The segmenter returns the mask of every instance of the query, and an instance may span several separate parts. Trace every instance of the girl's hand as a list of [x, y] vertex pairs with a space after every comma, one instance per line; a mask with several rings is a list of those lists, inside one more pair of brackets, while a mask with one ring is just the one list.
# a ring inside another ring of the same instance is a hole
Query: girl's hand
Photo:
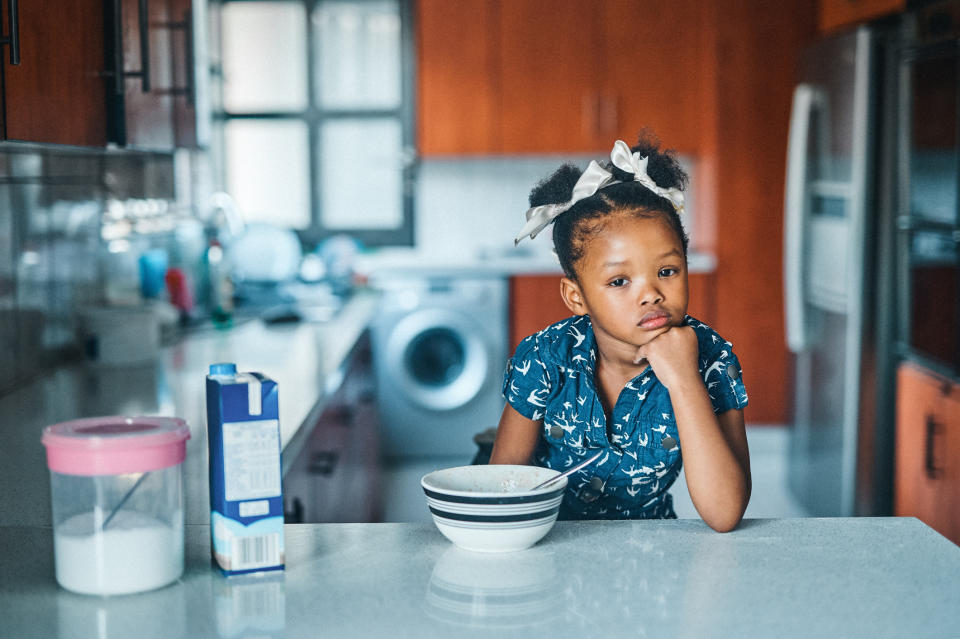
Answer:
[[675, 326], [638, 348], [635, 357], [635, 362], [645, 359], [649, 362], [660, 382], [670, 390], [695, 382], [702, 384], [699, 375], [697, 360], [699, 350], [697, 337], [693, 328], [688, 326]]

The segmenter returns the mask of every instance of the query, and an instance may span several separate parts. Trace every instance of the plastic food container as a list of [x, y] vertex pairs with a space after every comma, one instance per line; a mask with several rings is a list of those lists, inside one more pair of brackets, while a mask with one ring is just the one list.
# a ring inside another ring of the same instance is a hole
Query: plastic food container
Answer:
[[56, 579], [63, 588], [79, 593], [101, 595], [133, 593], [161, 587], [178, 579], [184, 569], [184, 551], [182, 465], [190, 432], [185, 422], [179, 418], [115, 416], [74, 420], [45, 427], [42, 438], [50, 469]]

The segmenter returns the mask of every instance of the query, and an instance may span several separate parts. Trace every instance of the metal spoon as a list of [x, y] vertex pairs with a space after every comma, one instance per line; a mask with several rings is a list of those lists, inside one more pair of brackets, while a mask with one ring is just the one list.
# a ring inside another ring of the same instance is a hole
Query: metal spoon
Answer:
[[101, 531], [103, 531], [109, 523], [136, 490], [140, 486], [150, 473], [148, 472], [144, 472], [116, 505], [107, 518], [103, 522], [101, 526]]
[[560, 474], [549, 479], [539, 484], [530, 490], [536, 490], [540, 489], [574, 473], [594, 462], [605, 452], [601, 450], [594, 455], [582, 462], [568, 469]]

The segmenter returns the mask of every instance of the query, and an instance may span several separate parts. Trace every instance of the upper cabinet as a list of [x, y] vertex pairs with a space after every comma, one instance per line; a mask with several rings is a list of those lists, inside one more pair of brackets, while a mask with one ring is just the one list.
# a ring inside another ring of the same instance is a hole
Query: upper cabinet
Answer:
[[134, 148], [167, 151], [179, 146], [197, 146], [197, 119], [195, 103], [196, 28], [191, 0], [71, 0], [50, 11], [42, 3], [0, 0], [3, 29], [2, 66], [4, 85], [2, 91], [2, 139], [20, 141], [98, 147], [113, 143]]
[[2, 93], [3, 119], [3, 139], [86, 146], [104, 146], [107, 141], [106, 102], [104, 88], [104, 58], [105, 44], [103, 0], [76, 0], [60, 3], [54, 11], [43, 3], [2, 0], [0, 4], [5, 42], [2, 48], [4, 87]]
[[418, 143], [421, 154], [594, 152], [611, 148], [614, 138], [633, 143], [639, 130], [648, 125], [670, 148], [695, 153], [700, 135], [704, 79], [700, 11], [692, 0], [680, 0], [651, 10], [632, 0], [607, 0], [588, 9], [578, 0], [559, 0], [547, 3], [539, 0], [470, 0], [452, 3], [441, 0], [417, 0], [418, 87]]
[[906, 0], [820, 0], [818, 25], [821, 32], [828, 32], [902, 11], [906, 8]]

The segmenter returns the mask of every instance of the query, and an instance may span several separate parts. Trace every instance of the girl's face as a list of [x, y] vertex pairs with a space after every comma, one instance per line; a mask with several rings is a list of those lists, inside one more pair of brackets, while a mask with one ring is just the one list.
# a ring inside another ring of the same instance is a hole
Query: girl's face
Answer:
[[590, 315], [599, 348], [604, 354], [613, 355], [618, 352], [631, 361], [636, 348], [683, 322], [688, 302], [687, 267], [680, 238], [662, 216], [641, 217], [621, 212], [610, 217], [599, 231], [587, 238], [582, 257], [576, 265], [578, 282], [564, 278], [563, 291], [564, 299], [573, 313]]

